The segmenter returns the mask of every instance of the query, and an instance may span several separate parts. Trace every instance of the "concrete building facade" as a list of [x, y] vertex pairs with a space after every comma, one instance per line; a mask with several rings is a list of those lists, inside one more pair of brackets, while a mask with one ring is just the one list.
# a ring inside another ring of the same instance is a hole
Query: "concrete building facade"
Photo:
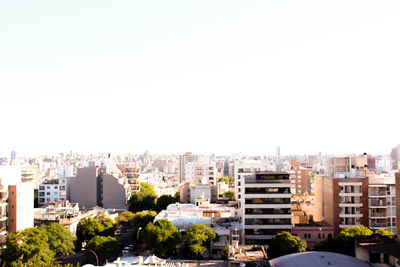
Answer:
[[75, 203], [79, 203], [79, 206], [83, 208], [90, 208], [96, 206], [98, 206], [109, 209], [126, 209], [126, 207], [130, 186], [124, 182], [125, 178], [121, 175], [120, 177], [115, 177], [119, 175], [114, 172], [109, 173], [105, 165], [100, 167], [95, 167], [77, 168], [77, 177], [70, 177], [70, 189], [69, 187], [70, 196], [69, 201]]
[[54, 202], [59, 201], [66, 200], [68, 195], [68, 183], [69, 179], [67, 178], [57, 178], [59, 179], [55, 179], [45, 180], [44, 183], [40, 184], [38, 190], [38, 201], [39, 205], [43, 205], [49, 202]]
[[242, 224], [245, 232], [244, 244], [267, 244], [269, 240], [273, 238], [276, 234], [282, 231], [291, 231], [292, 227], [291, 201], [290, 182], [289, 174], [286, 172], [278, 172], [260, 171], [251, 176], [242, 178], [241, 188], [240, 192], [244, 195], [241, 200], [242, 218]]
[[368, 225], [368, 178], [364, 176], [351, 178], [331, 177], [320, 175], [316, 175], [315, 180], [315, 210], [314, 219], [317, 221], [325, 220], [329, 224], [333, 226], [335, 235], [336, 235], [343, 229], [350, 227], [357, 226]]

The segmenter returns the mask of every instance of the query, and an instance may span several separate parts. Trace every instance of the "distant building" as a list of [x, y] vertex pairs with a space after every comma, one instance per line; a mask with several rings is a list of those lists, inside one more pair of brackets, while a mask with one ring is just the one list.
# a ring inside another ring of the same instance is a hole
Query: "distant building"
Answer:
[[70, 177], [70, 201], [77, 203], [82, 207], [90, 208], [95, 206], [99, 206], [108, 209], [126, 209], [126, 207], [130, 186], [124, 182], [125, 178], [121, 175], [119, 178], [117, 173], [112, 173], [107, 171], [107, 167], [103, 165], [104, 166], [98, 167], [77, 168], [77, 177]]
[[400, 145], [394, 147], [391, 152], [391, 168], [394, 170], [398, 170], [400, 167]]
[[289, 169], [283, 170], [290, 174], [291, 186], [291, 193], [294, 195], [299, 195], [310, 194], [311, 192], [311, 185], [310, 181], [312, 172], [312, 170], [308, 168], [301, 167], [299, 162], [295, 161], [291, 161], [291, 169]]
[[190, 151], [179, 157], [179, 178], [180, 182], [184, 182], [185, 180], [185, 174], [186, 164], [190, 162], [194, 162], [198, 161], [198, 155], [193, 155]]
[[68, 193], [68, 185], [69, 179], [67, 178], [59, 178], [57, 179], [50, 179], [46, 180], [41, 184], [39, 185], [38, 194], [38, 201], [39, 205], [43, 205], [49, 202], [55, 202], [60, 201], [67, 200]]

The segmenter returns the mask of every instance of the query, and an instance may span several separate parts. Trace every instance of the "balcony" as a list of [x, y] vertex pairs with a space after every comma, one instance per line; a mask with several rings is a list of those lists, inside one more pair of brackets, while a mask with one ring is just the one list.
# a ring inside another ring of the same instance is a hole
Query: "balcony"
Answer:
[[376, 218], [386, 218], [388, 217], [386, 213], [383, 213], [371, 212], [369, 216], [371, 218], [375, 217]]
[[350, 223], [342, 222], [339, 224], [339, 228], [347, 228], [357, 226], [362, 227], [360, 226], [364, 226], [360, 223], [356, 223], [352, 224]]
[[374, 191], [369, 193], [369, 197], [385, 197], [387, 196], [386, 192], [382, 191]]
[[387, 228], [387, 223], [370, 223], [370, 227], [373, 228]]

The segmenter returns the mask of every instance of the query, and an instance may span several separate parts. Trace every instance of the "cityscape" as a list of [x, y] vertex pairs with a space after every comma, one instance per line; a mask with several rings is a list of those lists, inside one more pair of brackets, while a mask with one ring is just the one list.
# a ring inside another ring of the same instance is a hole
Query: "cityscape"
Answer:
[[115, 1], [83, 0], [54, 1], [50, 0], [1, 0], [0, 8], [0, 267], [193, 267], [208, 266], [231, 267], [368, 267], [400, 267], [400, 127], [397, 122], [400, 93], [400, 0], [318, 0], [288, 1], [190, 0]]
[[[24, 266], [117, 266], [194, 266], [203, 264], [215, 266], [236, 266], [258, 264], [262, 266], [278, 266], [296, 261], [306, 262], [325, 252], [333, 261], [393, 265], [398, 262], [400, 244], [397, 239], [400, 215], [398, 202], [400, 191], [400, 144], [385, 155], [362, 154], [335, 156], [322, 154], [282, 156], [278, 146], [274, 156], [250, 156], [239, 153], [230, 156], [202, 155], [189, 152], [179, 155], [157, 155], [146, 151], [140, 154], [80, 154], [72, 151], [52, 156], [22, 157], [15, 151], [0, 159], [1, 209], [1, 222], [2, 264], [29, 264]], [[284, 258], [296, 254], [300, 255], [292, 258]]]

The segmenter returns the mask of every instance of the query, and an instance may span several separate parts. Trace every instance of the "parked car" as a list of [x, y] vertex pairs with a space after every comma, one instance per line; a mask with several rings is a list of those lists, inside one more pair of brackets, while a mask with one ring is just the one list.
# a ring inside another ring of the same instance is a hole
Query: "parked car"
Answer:
[[116, 230], [115, 234], [116, 236], [121, 234], [121, 230]]

